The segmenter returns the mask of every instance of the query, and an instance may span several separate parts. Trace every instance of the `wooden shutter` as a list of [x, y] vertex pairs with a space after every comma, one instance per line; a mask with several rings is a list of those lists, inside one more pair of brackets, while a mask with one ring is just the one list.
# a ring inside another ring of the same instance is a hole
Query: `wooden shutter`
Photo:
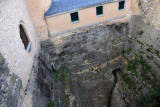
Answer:
[[75, 13], [71, 13], [71, 20], [72, 22], [77, 21], [79, 20], [78, 13], [79, 12], [73, 12]]
[[102, 15], [103, 13], [103, 6], [98, 6], [100, 7], [96, 7], [96, 15]]
[[124, 9], [124, 7], [125, 1], [120, 1], [119, 4], [119, 10]]

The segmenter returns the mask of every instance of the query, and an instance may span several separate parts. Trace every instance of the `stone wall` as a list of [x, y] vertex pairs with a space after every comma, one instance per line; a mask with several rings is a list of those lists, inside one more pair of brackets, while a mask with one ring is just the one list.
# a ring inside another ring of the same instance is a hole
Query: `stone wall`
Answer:
[[26, 6], [27, 4], [28, 10], [29, 12], [33, 23], [37, 32], [37, 34], [40, 40], [43, 40], [48, 38], [48, 30], [46, 22], [45, 23], [44, 12], [49, 8], [51, 1], [52, 0], [25, 0], [26, 2]]
[[140, 13], [140, 15], [144, 16], [143, 17], [143, 19], [147, 24], [147, 22], [153, 25], [158, 28], [160, 28], [160, 11], [159, 13], [160, 9], [160, 1], [158, 0], [137, 0]]
[[[104, 106], [123, 107], [129, 105], [134, 107], [153, 106], [159, 106], [160, 91], [160, 75], [159, 71], [160, 67], [160, 45], [159, 47], [160, 39], [160, 31], [157, 25], [158, 19], [155, 24], [154, 21], [160, 16], [153, 13], [151, 13], [157, 11], [158, 7], [151, 5], [158, 2], [154, 1], [147, 1], [139, 0], [143, 3], [139, 3], [139, 1], [134, 1], [136, 7], [132, 6], [135, 8], [131, 12], [138, 15], [131, 15], [129, 21], [129, 25], [126, 23], [113, 23], [108, 25], [102, 24], [89, 27], [74, 31], [72, 34], [65, 34], [56, 36], [49, 39], [41, 42], [41, 58], [49, 69], [52, 70], [51, 66], [54, 64], [56, 69], [53, 73], [54, 82], [52, 103], [54, 102], [55, 106], [63, 106], [78, 107], [85, 106], [90, 107]], [[122, 99], [122, 94], [125, 94], [126, 97]], [[149, 15], [154, 14], [154, 19]], [[114, 71], [117, 72], [115, 75]]]
[[126, 44], [124, 50], [122, 51], [123, 55], [125, 58], [124, 63], [123, 72], [122, 72], [118, 74], [119, 82], [117, 83], [117, 87], [121, 92], [125, 93], [127, 97], [126, 100], [127, 101], [133, 106], [139, 107], [146, 106], [159, 106], [160, 98], [160, 67], [160, 45], [159, 47], [160, 39], [160, 29], [158, 25], [159, 21], [159, 14], [157, 10], [159, 10], [159, 1], [157, 0], [151, 1], [153, 0], [137, 0], [139, 12], [140, 12], [139, 15], [135, 15], [131, 16], [131, 18], [129, 22], [129, 26], [130, 32], [127, 38]]
[[[73, 66], [69, 66], [73, 69], [75, 68], [84, 69], [87, 67], [92, 66], [95, 64], [101, 64], [105, 62], [115, 58], [121, 54], [121, 50], [124, 48], [127, 32], [128, 31], [127, 27], [127, 23], [117, 23], [106, 25], [108, 24], [101, 24], [89, 27], [75, 31], [73, 34], [65, 35], [59, 35], [49, 39], [41, 42], [41, 47], [43, 50], [42, 52], [46, 53], [46, 57], [45, 62], [51, 62], [47, 64], [51, 64], [52, 61], [57, 67], [61, 66], [57, 63], [60, 62], [62, 66], [62, 64], [71, 65], [73, 64]], [[79, 64], [84, 67], [76, 67], [76, 65], [80, 65]], [[47, 66], [50, 67], [50, 65]]]
[[[0, 51], [6, 60], [8, 64], [8, 66], [11, 72], [16, 74], [22, 81], [23, 88], [25, 89], [26, 86], [29, 78], [33, 62], [33, 58], [35, 54], [38, 50], [37, 51], [38, 41], [37, 36], [33, 26], [24, 0], [1, 0], [0, 3], [0, 27], [0, 36], [1, 34], [0, 41]], [[28, 38], [32, 44], [31, 47], [31, 51], [29, 52], [26, 51], [24, 47], [24, 45], [21, 38], [20, 39], [20, 34], [19, 25], [21, 24], [23, 25]]]
[[[121, 55], [121, 51], [124, 49], [126, 38], [128, 34], [128, 23], [113, 23], [108, 25], [106, 24], [101, 24], [89, 27], [76, 31], [72, 34], [66, 35], [60, 35], [41, 42], [41, 47], [40, 58], [48, 69], [53, 72], [53, 76], [54, 82], [52, 96], [53, 94], [52, 103], [54, 100], [55, 106], [61, 106], [66, 107], [68, 106], [73, 107], [77, 106], [78, 107], [88, 107], [107, 106], [110, 101], [111, 91], [115, 83], [114, 78], [113, 71], [115, 70], [120, 71], [122, 67]], [[53, 63], [55, 67], [55, 71], [52, 68]]]
[[53, 87], [54, 87], [53, 82], [53, 74], [51, 68], [50, 70], [50, 66], [49, 69], [44, 62], [46, 60], [42, 60], [43, 55], [42, 54], [40, 55], [39, 56], [37, 60], [38, 63], [33, 70], [32, 74], [30, 74], [34, 77], [31, 77], [27, 88], [27, 95], [28, 95], [32, 98], [31, 101], [32, 99], [31, 105], [34, 107], [47, 107], [47, 106], [52, 99], [53, 95], [53, 90], [54, 92]]
[[17, 107], [18, 99], [20, 95], [20, 90], [22, 86], [22, 82], [20, 78], [16, 75], [13, 73], [11, 73], [9, 69], [6, 61], [2, 55], [0, 53], [0, 106], [3, 107]]
[[[41, 47], [40, 54], [35, 55], [36, 51], [38, 54], [37, 46], [38, 40], [24, 1], [20, 0], [10, 1], [12, 0], [7, 0], [5, 1], [0, 1], [0, 15], [3, 17], [0, 17], [0, 51], [2, 55], [0, 53], [0, 106], [16, 107], [19, 99], [20, 101], [20, 106], [24, 105], [27, 106], [47, 106], [48, 104], [58, 106], [69, 107], [91, 107], [104, 106], [123, 107], [129, 104], [134, 107], [153, 106], [159, 106], [160, 98], [160, 71], [160, 45], [159, 14], [157, 13], [159, 10], [159, 0], [137, 0], [132, 2], [137, 7], [130, 7], [134, 8], [131, 12], [138, 15], [133, 15], [128, 22], [121, 23], [119, 22], [108, 24], [105, 23], [84, 28], [65, 34], [56, 36], [40, 42]], [[25, 49], [19, 34], [19, 24], [23, 24], [28, 37], [32, 44], [31, 52], [28, 53]], [[126, 98], [122, 99], [120, 95], [125, 92]], [[30, 13], [34, 6], [34, 9], [38, 5], [29, 7]], [[41, 16], [42, 23], [40, 23], [45, 25], [45, 33], [46, 31], [46, 26]], [[28, 6], [32, 5], [31, 1], [28, 1], [29, 5]], [[36, 3], [42, 3], [39, 1], [33, 1]], [[34, 21], [37, 17], [32, 17]], [[24, 95], [20, 94], [20, 90]], [[42, 10], [40, 14], [42, 17]], [[32, 21], [38, 25], [37, 22]]]

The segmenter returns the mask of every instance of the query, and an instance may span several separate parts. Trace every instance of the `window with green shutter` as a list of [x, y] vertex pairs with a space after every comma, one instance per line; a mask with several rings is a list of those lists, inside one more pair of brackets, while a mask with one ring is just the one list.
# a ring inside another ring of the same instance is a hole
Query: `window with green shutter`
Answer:
[[117, 9], [121, 10], [124, 9], [125, 3], [125, 1], [119, 1], [119, 8]]
[[97, 7], [96, 8], [96, 14], [97, 16], [102, 15], [103, 15], [103, 6], [99, 6]]
[[79, 21], [78, 12], [73, 12], [75, 13], [70, 13], [71, 21], [72, 22], [74, 22]]

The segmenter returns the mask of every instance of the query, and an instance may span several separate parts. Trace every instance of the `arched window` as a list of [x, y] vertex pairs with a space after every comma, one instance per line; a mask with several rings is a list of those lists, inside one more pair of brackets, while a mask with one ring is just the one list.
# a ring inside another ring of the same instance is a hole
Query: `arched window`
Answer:
[[27, 36], [24, 29], [22, 25], [19, 25], [20, 32], [20, 36], [24, 45], [25, 50], [28, 52], [31, 50], [31, 43], [27, 37]]

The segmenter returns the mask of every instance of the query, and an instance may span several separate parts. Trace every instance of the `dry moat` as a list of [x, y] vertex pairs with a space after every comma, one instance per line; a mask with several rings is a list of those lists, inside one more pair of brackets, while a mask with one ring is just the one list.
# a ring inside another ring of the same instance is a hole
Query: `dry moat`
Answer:
[[[0, 36], [1, 34], [0, 43], [0, 107], [160, 107], [160, 0], [130, 0], [130, 4], [126, 5], [122, 11], [118, 11], [111, 5], [105, 9], [110, 8], [111, 12], [106, 14], [112, 19], [108, 20], [106, 16], [100, 17], [94, 17], [96, 20], [102, 18], [107, 19], [106, 22], [99, 22], [96, 24], [78, 28], [73, 26], [77, 23], [71, 24], [74, 30], [70, 31], [64, 31], [63, 34], [58, 33], [51, 34], [59, 28], [67, 29], [66, 25], [62, 21], [62, 25], [57, 23], [59, 19], [54, 21], [48, 21], [52, 18], [50, 17], [45, 18], [43, 9], [49, 6], [51, 0], [26, 0], [0, 0], [0, 15], [3, 17], [0, 17]], [[114, 13], [114, 9], [118, 14], [125, 13], [124, 17], [111, 18]], [[117, 6], [117, 2], [124, 4], [125, 0], [106, 0], [111, 1]], [[88, 24], [87, 19], [80, 16], [80, 21], [77, 25], [85, 20]], [[84, 16], [91, 20], [87, 15], [92, 16], [86, 12]], [[52, 24], [54, 25], [53, 29], [51, 28]], [[66, 17], [63, 21], [67, 21]], [[77, 14], [79, 12], [73, 12]]]
[[[144, 42], [143, 36], [149, 32], [146, 29], [154, 30], [152, 31], [157, 32], [157, 38], [159, 38], [158, 34], [159, 30], [154, 29], [151, 25], [147, 25], [143, 22], [142, 17], [138, 16], [133, 16], [132, 21], [137, 20], [133, 23], [124, 22], [120, 23], [104, 24], [97, 25], [79, 30], [67, 35], [60, 35], [52, 38], [45, 41], [41, 42], [41, 51], [39, 57], [39, 64], [37, 82], [39, 90], [40, 91], [36, 90], [34, 97], [35, 101], [35, 106], [42, 104], [37, 102], [41, 102], [47, 98], [46, 104], [53, 105], [56, 107], [124, 107], [158, 107], [160, 102], [160, 93], [158, 73], [160, 65], [158, 64], [159, 58], [159, 51], [155, 47], [148, 44]], [[130, 27], [134, 27], [136, 23], [140, 23], [134, 29], [130, 30]], [[36, 98], [43, 95], [40, 99]], [[142, 29], [138, 29], [140, 25]], [[142, 27], [145, 26], [145, 29]], [[139, 39], [136, 37], [140, 37]]]

